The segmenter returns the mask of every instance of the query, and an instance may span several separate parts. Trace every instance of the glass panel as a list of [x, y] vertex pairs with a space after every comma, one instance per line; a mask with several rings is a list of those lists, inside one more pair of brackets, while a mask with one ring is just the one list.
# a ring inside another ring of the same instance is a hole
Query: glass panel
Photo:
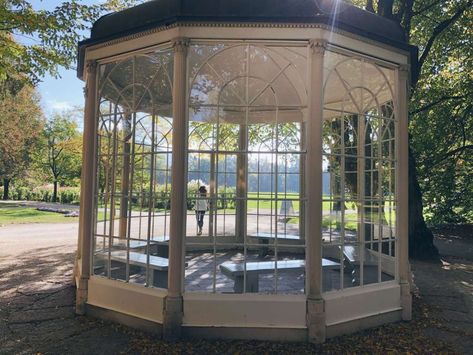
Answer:
[[[185, 280], [185, 292], [213, 292], [215, 282], [214, 277], [218, 260], [224, 256], [226, 252], [218, 253], [214, 253], [214, 247], [204, 244], [198, 244], [198, 241], [188, 241], [186, 247], [186, 255], [185, 259], [186, 263]], [[227, 292], [231, 290], [231, 285], [221, 285], [220, 289]]]
[[322, 291], [325, 292], [342, 289], [345, 281], [350, 281], [352, 276], [351, 273], [352, 271], [348, 264], [344, 260], [343, 249], [341, 245], [334, 242], [332, 245], [324, 245], [322, 251]]
[[[302, 140], [302, 123], [306, 114], [306, 48], [288, 48], [248, 44], [233, 44], [229, 46], [193, 45], [189, 54], [190, 85], [188, 175], [188, 206], [186, 290], [205, 292], [229, 292], [296, 293], [303, 292], [304, 282], [296, 285], [287, 276], [294, 272], [304, 274], [300, 267], [277, 274], [277, 262], [297, 258], [290, 253], [286, 256], [286, 248], [300, 248], [296, 257], [304, 259], [304, 242], [301, 236], [303, 225], [300, 205], [304, 197], [302, 183], [304, 155]], [[194, 194], [199, 185], [206, 185], [208, 192], [208, 208], [204, 217], [202, 233], [195, 231], [193, 216]], [[246, 270], [266, 262], [261, 268]], [[198, 280], [202, 280], [202, 285], [197, 287]], [[279, 281], [285, 285], [278, 288]]]
[[260, 249], [258, 253], [267, 252], [265, 259], [262, 261], [247, 261], [246, 268], [246, 276], [247, 282], [245, 292], [250, 293], [258, 292], [265, 294], [277, 293], [280, 294], [303, 294], [305, 290], [305, 252], [303, 248], [287, 246], [288, 245], [280, 246], [273, 245], [266, 248], [266, 250]]
[[343, 270], [338, 287], [328, 287], [323, 284], [324, 290], [347, 288], [390, 280], [395, 273], [394, 245], [395, 205], [395, 134], [394, 130], [395, 124], [393, 95], [394, 71], [382, 67], [365, 59], [350, 58], [344, 55], [329, 52], [326, 56], [325, 69], [323, 144], [324, 153], [323, 162], [323, 184], [324, 192], [322, 229], [324, 248], [324, 257], [343, 263]]
[[109, 273], [109, 269], [108, 256], [107, 256], [109, 248], [108, 243], [108, 237], [96, 236], [95, 241], [94, 250], [94, 254], [93, 252], [94, 257], [93, 274], [96, 275], [107, 277]]
[[172, 119], [169, 115], [172, 104], [172, 50], [164, 50], [127, 58], [123, 60], [101, 66], [99, 84], [100, 115], [98, 121], [98, 136], [96, 205], [96, 248], [94, 254], [94, 269], [96, 273], [109, 278], [156, 287], [167, 287], [167, 268], [170, 198], [171, 185], [170, 180], [172, 142]]

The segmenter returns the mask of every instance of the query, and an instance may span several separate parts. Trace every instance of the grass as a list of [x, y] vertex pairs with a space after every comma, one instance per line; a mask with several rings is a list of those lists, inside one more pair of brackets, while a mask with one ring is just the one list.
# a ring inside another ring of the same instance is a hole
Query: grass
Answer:
[[63, 214], [53, 212], [39, 211], [35, 208], [31, 207], [27, 207], [15, 204], [5, 204], [0, 202], [0, 225], [35, 223], [69, 223], [78, 222], [78, 217], [67, 217]]
[[[0, 202], [0, 225], [18, 224], [39, 223], [77, 223], [79, 219], [78, 217], [67, 217], [63, 214], [54, 212], [40, 211], [35, 208], [22, 206], [18, 204], [7, 204]], [[98, 216], [99, 220], [103, 219], [103, 212], [99, 212]]]
[[14, 224], [27, 223], [58, 223], [77, 222], [79, 217], [67, 217], [63, 214], [55, 213], [53, 212], [39, 211], [34, 208], [29, 207], [25, 207], [17, 205], [9, 205], [7, 206], [0, 204], [0, 225]]

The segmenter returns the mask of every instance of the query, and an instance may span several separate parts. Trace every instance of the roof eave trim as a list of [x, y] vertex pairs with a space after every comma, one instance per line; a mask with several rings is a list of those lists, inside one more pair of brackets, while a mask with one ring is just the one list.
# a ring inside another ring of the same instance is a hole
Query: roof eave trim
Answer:
[[[286, 19], [279, 21], [264, 19], [263, 18], [250, 21], [244, 21], [235, 17], [222, 20], [221, 16], [217, 19], [212, 17], [195, 19], [195, 17], [183, 16], [172, 17], [132, 29], [134, 30], [120, 32], [107, 37], [91, 38], [79, 42], [77, 75], [82, 81], [86, 48], [91, 46], [118, 40], [122, 41], [144, 36], [153, 33], [158, 32], [178, 26], [195, 26], [218, 27], [273, 27], [296, 28], [314, 28], [328, 26], [332, 26], [329, 22], [330, 18], [325, 16], [320, 16], [315, 23], [313, 17], [302, 22], [300, 17], [296, 22], [291, 22]], [[344, 23], [339, 23], [335, 29], [344, 31], [369, 39], [392, 46], [405, 51], [411, 52], [413, 46], [404, 42], [397, 41], [372, 33], [367, 33]]]

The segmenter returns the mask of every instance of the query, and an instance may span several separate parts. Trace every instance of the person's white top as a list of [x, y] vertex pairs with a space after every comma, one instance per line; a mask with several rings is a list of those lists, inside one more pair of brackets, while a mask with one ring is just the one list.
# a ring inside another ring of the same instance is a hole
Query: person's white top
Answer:
[[199, 195], [198, 196], [195, 202], [194, 210], [197, 211], [207, 211], [208, 207], [208, 203], [206, 198]]

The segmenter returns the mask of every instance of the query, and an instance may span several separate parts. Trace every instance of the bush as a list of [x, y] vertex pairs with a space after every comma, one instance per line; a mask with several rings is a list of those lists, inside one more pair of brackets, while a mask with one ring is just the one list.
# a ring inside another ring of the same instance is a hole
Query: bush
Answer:
[[235, 201], [236, 193], [236, 188], [232, 187], [223, 187], [223, 186], [218, 189], [218, 192], [217, 209], [234, 209], [236, 204], [236, 199]]
[[58, 197], [60, 202], [64, 204], [78, 204], [80, 200], [80, 189], [75, 187], [69, 187], [65, 188], [60, 188], [58, 192]]
[[[44, 188], [40, 187], [32, 189], [28, 187], [22, 186], [17, 187], [13, 186], [10, 186], [9, 195], [9, 200], [24, 200], [33, 201], [52, 202], [53, 190], [49, 188]], [[62, 187], [58, 189], [58, 200], [60, 203], [75, 204], [79, 204], [80, 198], [80, 187]], [[0, 187], [0, 194], [3, 195], [3, 187]]]

